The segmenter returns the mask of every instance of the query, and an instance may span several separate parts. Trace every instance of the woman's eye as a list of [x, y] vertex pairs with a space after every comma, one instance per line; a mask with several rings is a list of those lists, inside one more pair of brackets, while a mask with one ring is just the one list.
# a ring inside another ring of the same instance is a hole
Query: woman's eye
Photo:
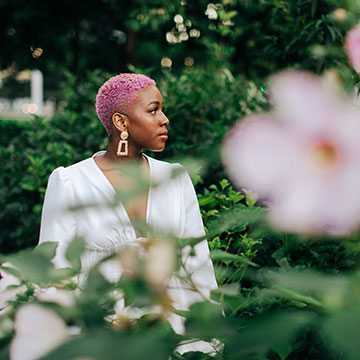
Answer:
[[149, 112], [154, 115], [155, 115], [157, 110], [159, 109], [157, 107], [153, 109]]

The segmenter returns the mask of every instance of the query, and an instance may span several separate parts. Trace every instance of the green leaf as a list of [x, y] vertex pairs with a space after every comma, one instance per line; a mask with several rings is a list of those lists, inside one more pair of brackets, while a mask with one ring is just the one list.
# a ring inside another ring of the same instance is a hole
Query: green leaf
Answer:
[[337, 348], [338, 352], [346, 354], [346, 359], [353, 360], [359, 360], [359, 344], [360, 322], [360, 310], [357, 308], [344, 312], [340, 312], [331, 316], [327, 317], [324, 321], [322, 328], [325, 335], [331, 342], [332, 345]]
[[258, 195], [250, 190], [244, 189], [241, 190], [245, 193], [246, 198], [246, 202], [247, 206], [252, 207], [255, 205], [258, 199]]
[[258, 207], [246, 208], [243, 204], [239, 204], [235, 206], [230, 210], [222, 211], [214, 220], [208, 221], [207, 226], [209, 230], [209, 238], [217, 235], [225, 231], [231, 230], [235, 230], [235, 229], [239, 231], [244, 230], [246, 226], [250, 224], [254, 224], [258, 222], [264, 222], [267, 209]]
[[220, 185], [222, 190], [225, 190], [230, 184], [228, 180], [226, 179], [222, 179], [219, 183]]
[[223, 262], [230, 261], [236, 263], [241, 263], [257, 267], [259, 266], [247, 258], [243, 256], [238, 255], [229, 253], [221, 250], [219, 249], [215, 249], [217, 250], [213, 250], [210, 254], [211, 259], [214, 261], [225, 261]]
[[21, 279], [21, 273], [16, 268], [7, 266], [0, 265], [0, 269], [2, 269], [9, 274], [12, 275], [17, 278]]
[[49, 258], [40, 251], [25, 250], [19, 253], [7, 257], [7, 261], [19, 270], [20, 274], [20, 278], [26, 281], [34, 282], [42, 285], [46, 285], [54, 279], [55, 275], [55, 269]]
[[75, 271], [80, 271], [81, 269], [81, 256], [85, 250], [86, 248], [84, 239], [77, 237], [79, 238], [74, 238], [74, 239], [69, 245], [66, 251], [65, 257], [69, 262], [72, 266]]
[[283, 311], [264, 316], [246, 321], [240, 321], [238, 325], [240, 330], [234, 334], [227, 342], [227, 352], [234, 359], [256, 359], [264, 357], [266, 352], [273, 348], [286, 347], [301, 329], [308, 325], [316, 318], [316, 314], [304, 311], [297, 311], [287, 312]]
[[43, 360], [57, 360], [81, 358], [86, 358], [100, 360], [116, 360], [120, 359], [133, 360], [149, 360], [149, 354], [156, 354], [156, 360], [168, 360], [173, 348], [178, 340], [178, 337], [169, 332], [168, 327], [155, 326], [151, 331], [139, 331], [136, 333], [130, 333], [98, 328], [73, 339], [62, 345], [52, 352], [40, 359]]
[[35, 255], [37, 253], [39, 253], [43, 255], [49, 260], [53, 259], [55, 257], [58, 244], [57, 242], [44, 242], [35, 247], [34, 251]]
[[314, 18], [318, 5], [319, 0], [312, 0], [311, 3], [311, 17]]
[[184, 316], [186, 319], [185, 325], [186, 329], [186, 336], [198, 338], [209, 341], [214, 338], [220, 339], [232, 332], [227, 321], [223, 315], [223, 311], [222, 306], [208, 302], [194, 303], [190, 308], [190, 311], [177, 312]]
[[277, 346], [276, 346], [271, 349], [276, 352], [279, 356], [281, 360], [286, 360], [288, 356], [292, 351], [293, 348], [292, 347], [290, 344], [285, 344]]

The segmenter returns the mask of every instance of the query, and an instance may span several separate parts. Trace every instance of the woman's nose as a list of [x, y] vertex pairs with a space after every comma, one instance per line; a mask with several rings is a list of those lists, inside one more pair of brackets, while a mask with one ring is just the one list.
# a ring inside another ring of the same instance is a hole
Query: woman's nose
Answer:
[[161, 124], [163, 127], [163, 125], [167, 126], [169, 123], [170, 122], [166, 115], [163, 113], [162, 114]]

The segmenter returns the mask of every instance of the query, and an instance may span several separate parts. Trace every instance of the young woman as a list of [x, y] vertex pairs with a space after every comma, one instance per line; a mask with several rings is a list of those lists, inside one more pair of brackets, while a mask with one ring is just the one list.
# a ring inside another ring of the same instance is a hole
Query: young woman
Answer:
[[[173, 171], [181, 169], [181, 165], [160, 161], [143, 154], [143, 149], [154, 151], [163, 151], [168, 137], [167, 127], [169, 120], [163, 111], [163, 99], [154, 81], [145, 75], [135, 74], [119, 74], [106, 81], [99, 90], [96, 100], [97, 113], [109, 136], [109, 145], [106, 151], [97, 152], [92, 157], [65, 168], [61, 167], [54, 170], [49, 178], [42, 214], [40, 234], [40, 243], [48, 241], [58, 241], [58, 247], [54, 262], [60, 268], [68, 265], [64, 255], [69, 242], [76, 236], [83, 236], [86, 241], [87, 250], [82, 259], [82, 267], [85, 272], [104, 257], [122, 248], [127, 244], [137, 244], [146, 234], [137, 233], [133, 225], [135, 221], [142, 220], [152, 229], [163, 234], [169, 233], [180, 238], [200, 237], [205, 235], [196, 195], [189, 175], [184, 170], [179, 176], [173, 177]], [[185, 289], [178, 279], [173, 278], [170, 293], [175, 308], [185, 310], [194, 302], [209, 298], [211, 290], [217, 287], [206, 239], [195, 246], [195, 256], [188, 256], [186, 267], [192, 274], [192, 279], [198, 292]], [[113, 203], [117, 191], [130, 191], [134, 183], [121, 172], [121, 167], [130, 162], [136, 164], [150, 183], [160, 184], [155, 187], [149, 187], [147, 193], [124, 204], [119, 202], [114, 208], [107, 204]], [[111, 281], [118, 281], [122, 270], [112, 262], [104, 262], [102, 269], [104, 275]], [[180, 317], [174, 316], [170, 321], [175, 331], [180, 333], [184, 330]], [[74, 207], [82, 207], [80, 212], [68, 211]], [[192, 350], [205, 350], [195, 346]]]

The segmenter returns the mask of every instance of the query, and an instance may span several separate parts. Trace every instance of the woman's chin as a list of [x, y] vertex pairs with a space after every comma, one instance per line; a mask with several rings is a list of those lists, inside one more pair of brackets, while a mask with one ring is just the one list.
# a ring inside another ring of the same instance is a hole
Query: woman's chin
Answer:
[[165, 141], [156, 141], [150, 146], [146, 148], [148, 150], [154, 152], [160, 152], [164, 150], [166, 145]]
[[151, 149], [147, 149], [150, 151], [155, 152], [160, 152], [164, 150], [165, 148], [165, 146], [161, 147], [162, 148], [159, 147]]

